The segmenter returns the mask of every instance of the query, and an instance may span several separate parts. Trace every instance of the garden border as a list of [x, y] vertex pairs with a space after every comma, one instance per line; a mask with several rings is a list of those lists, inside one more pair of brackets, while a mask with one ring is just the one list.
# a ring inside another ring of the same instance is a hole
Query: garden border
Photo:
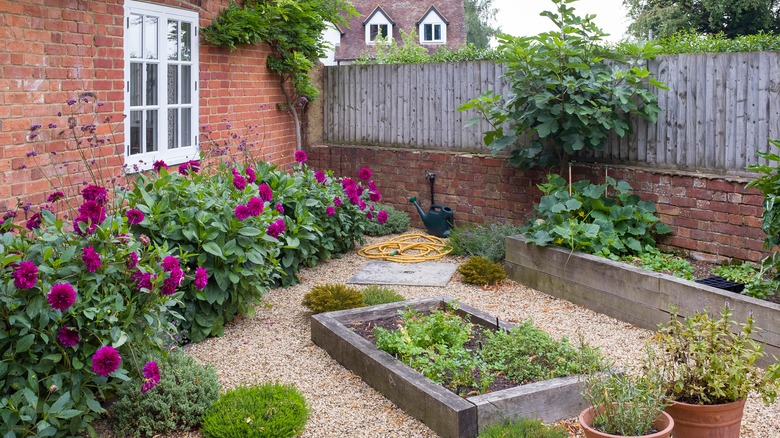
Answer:
[[672, 306], [677, 306], [680, 316], [688, 316], [698, 310], [709, 309], [720, 309], [727, 301], [732, 308], [735, 321], [744, 322], [750, 313], [754, 316], [756, 326], [762, 328], [751, 337], [763, 344], [767, 355], [757, 362], [763, 366], [772, 363], [772, 355], [780, 357], [780, 305], [773, 303], [703, 285], [666, 274], [647, 270], [623, 263], [558, 247], [542, 247], [532, 243], [522, 236], [507, 236], [506, 241], [506, 264], [509, 276], [513, 280], [550, 295], [644, 328], [655, 330], [659, 325], [668, 321]]
[[[341, 364], [358, 375], [367, 383], [412, 416], [416, 417], [441, 436], [445, 437], [472, 438], [488, 424], [516, 418], [536, 418], [549, 422], [575, 417], [586, 407], [581, 395], [577, 377], [558, 378], [486, 394], [464, 398], [431, 381], [385, 352], [378, 349], [371, 343], [349, 329], [348, 324], [396, 315], [399, 310], [410, 308], [425, 310], [455, 301], [449, 297], [442, 296], [313, 315], [311, 322], [311, 337], [313, 342], [325, 350]], [[458, 312], [470, 315], [472, 322], [492, 328], [512, 329], [511, 325], [463, 303], [457, 303]]]

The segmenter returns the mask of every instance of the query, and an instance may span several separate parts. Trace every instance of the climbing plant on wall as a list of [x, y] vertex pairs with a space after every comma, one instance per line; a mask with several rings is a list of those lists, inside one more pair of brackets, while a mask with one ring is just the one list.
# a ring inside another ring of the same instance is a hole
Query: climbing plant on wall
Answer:
[[323, 57], [328, 44], [322, 37], [324, 31], [331, 23], [337, 25], [346, 25], [349, 17], [356, 16], [357, 12], [349, 0], [246, 0], [241, 7], [233, 2], [208, 26], [202, 30], [203, 38], [211, 44], [233, 50], [242, 45], [268, 44], [272, 51], [267, 60], [268, 68], [279, 75], [281, 88], [286, 101], [281, 104], [283, 109], [289, 110], [294, 120], [296, 131], [297, 149], [301, 148], [300, 122], [298, 110], [304, 108], [306, 103], [319, 97], [319, 92], [307, 75], [319, 58]]

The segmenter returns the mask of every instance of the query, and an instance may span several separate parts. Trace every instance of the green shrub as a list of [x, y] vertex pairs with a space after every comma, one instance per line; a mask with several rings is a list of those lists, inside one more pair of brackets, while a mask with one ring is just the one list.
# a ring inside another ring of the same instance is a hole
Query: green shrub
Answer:
[[297, 436], [304, 430], [309, 414], [309, 409], [303, 396], [294, 386], [275, 383], [256, 386], [242, 386], [233, 389], [224, 394], [204, 417], [201, 430], [206, 438], [288, 438]]
[[538, 185], [543, 194], [539, 203], [534, 208], [538, 216], [531, 224], [525, 234], [532, 243], [541, 246], [552, 244], [591, 254], [617, 259], [623, 256], [636, 256], [655, 249], [656, 243], [655, 236], [670, 233], [671, 229], [660, 221], [656, 214], [655, 204], [651, 201], [642, 201], [638, 196], [631, 193], [632, 187], [625, 181], [617, 181], [609, 177], [605, 184], [594, 184], [586, 180], [574, 182], [570, 186], [560, 175], [550, 174], [547, 183]]
[[507, 378], [517, 382], [528, 383], [558, 377], [570, 376], [598, 369], [600, 365], [598, 351], [584, 345], [578, 348], [574, 346], [565, 338], [561, 340], [555, 340], [547, 333], [533, 326], [531, 321], [525, 321], [508, 332], [501, 330], [494, 332], [488, 332], [481, 353], [484, 359], [494, 371], [500, 372]]
[[488, 224], [457, 226], [453, 228], [447, 244], [452, 248], [453, 255], [472, 256], [478, 256], [483, 257], [495, 262], [502, 261], [505, 257], [505, 238], [509, 236], [521, 234], [521, 227], [515, 226], [508, 224], [492, 224]]
[[111, 408], [111, 414], [116, 420], [115, 426], [117, 433], [126, 435], [151, 437], [160, 434], [167, 434], [177, 431], [188, 431], [199, 424], [203, 416], [220, 396], [220, 385], [214, 368], [201, 366], [191, 357], [180, 351], [173, 351], [160, 366], [160, 381], [155, 387], [144, 393], [140, 392], [137, 382], [127, 382], [120, 387], [115, 401]]
[[467, 284], [481, 285], [483, 286], [495, 284], [507, 278], [506, 270], [501, 264], [488, 260], [487, 258], [474, 256], [468, 259], [468, 261], [458, 267], [457, 271], [461, 276], [462, 281]]
[[404, 232], [408, 229], [410, 221], [409, 215], [405, 212], [396, 209], [391, 206], [387, 205], [374, 204], [375, 208], [380, 209], [384, 209], [388, 215], [387, 221], [383, 224], [382, 224], [377, 221], [371, 221], [366, 224], [365, 229], [365, 234], [371, 236], [382, 236], [390, 234], [400, 234]]
[[315, 314], [326, 312], [356, 308], [364, 306], [364, 295], [360, 290], [341, 284], [321, 284], [313, 287], [304, 297], [302, 304], [309, 309]]
[[490, 424], [479, 434], [479, 438], [569, 438], [569, 433], [565, 428], [559, 425], [545, 425], [540, 420], [523, 418], [515, 420], [509, 420], [499, 423]]
[[406, 298], [398, 293], [394, 290], [389, 288], [373, 285], [371, 285], [363, 290], [365, 306], [369, 306], [404, 301]]
[[771, 33], [760, 33], [753, 35], [747, 35], [729, 38], [724, 33], [710, 34], [703, 34], [692, 32], [680, 32], [671, 36], [652, 41], [659, 46], [662, 54], [704, 53], [723, 52], [740, 52], [773, 51], [780, 50], [780, 35]]

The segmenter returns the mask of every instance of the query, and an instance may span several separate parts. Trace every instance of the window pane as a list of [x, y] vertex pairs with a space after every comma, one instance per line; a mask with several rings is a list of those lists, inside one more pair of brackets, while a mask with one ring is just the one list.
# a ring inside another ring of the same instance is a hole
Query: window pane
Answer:
[[158, 76], [157, 78], [158, 66], [155, 64], [146, 64], [146, 105], [158, 105], [157, 93], [158, 95]]
[[181, 108], [181, 117], [182, 137], [181, 146], [184, 147], [193, 146], [193, 133], [192, 128], [193, 124], [192, 117], [192, 108]]
[[134, 62], [130, 64], [130, 102], [130, 106], [139, 106], [143, 105], [142, 98], [142, 91], [143, 75], [142, 64]]
[[181, 61], [191, 61], [191, 37], [192, 39], [191, 30], [192, 24], [187, 22], [181, 22]]
[[168, 28], [167, 32], [168, 46], [168, 60], [179, 60], [179, 45], [178, 40], [179, 36], [178, 31], [178, 27], [179, 23], [176, 21], [168, 20]]
[[158, 110], [146, 110], [146, 131], [145, 129], [146, 136], [146, 152], [154, 152], [158, 150], [157, 138], [158, 126], [157, 120], [158, 114]]
[[423, 36], [424, 41], [431, 41], [433, 38], [433, 29], [432, 31], [433, 25], [431, 24], [424, 24], [424, 38]]
[[377, 37], [379, 30], [379, 26], [377, 25], [370, 25], [370, 38], [369, 36], [370, 41], [375, 41]]
[[173, 149], [178, 147], [178, 109], [168, 109], [168, 149]]
[[434, 28], [434, 40], [439, 41], [442, 39], [441, 32], [441, 25], [435, 25]]
[[131, 155], [138, 154], [142, 152], [141, 148], [142, 118], [142, 111], [130, 111], [130, 133], [129, 154]]
[[388, 36], [388, 25], [380, 25], [381, 33], [382, 37], [386, 39]]
[[168, 104], [178, 104], [178, 70], [179, 66], [175, 65], [168, 65]]
[[146, 55], [145, 59], [158, 59], [158, 49], [157, 45], [158, 33], [158, 17], [145, 16], [144, 43], [144, 50]]
[[129, 16], [129, 27], [126, 36], [128, 44], [128, 53], [130, 58], [142, 58], [142, 36], [143, 30], [142, 25], [144, 16], [133, 14]]
[[186, 104], [191, 103], [192, 97], [192, 93], [191, 66], [187, 65], [181, 65], [181, 103]]

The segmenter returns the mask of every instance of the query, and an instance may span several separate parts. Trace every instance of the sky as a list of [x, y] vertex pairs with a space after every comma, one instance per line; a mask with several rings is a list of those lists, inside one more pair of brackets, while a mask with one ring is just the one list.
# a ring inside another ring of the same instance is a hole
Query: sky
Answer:
[[[543, 10], [554, 10], [554, 4], [549, 0], [494, 0], [493, 5], [498, 11], [496, 24], [500, 26], [503, 32], [517, 36], [529, 36], [552, 30], [552, 23], [548, 18], [539, 16]], [[575, 8], [577, 15], [582, 16], [596, 14], [595, 23], [604, 31], [609, 34], [608, 41], [619, 41], [624, 37], [628, 23], [625, 7], [622, 0], [579, 0], [570, 5]]]

